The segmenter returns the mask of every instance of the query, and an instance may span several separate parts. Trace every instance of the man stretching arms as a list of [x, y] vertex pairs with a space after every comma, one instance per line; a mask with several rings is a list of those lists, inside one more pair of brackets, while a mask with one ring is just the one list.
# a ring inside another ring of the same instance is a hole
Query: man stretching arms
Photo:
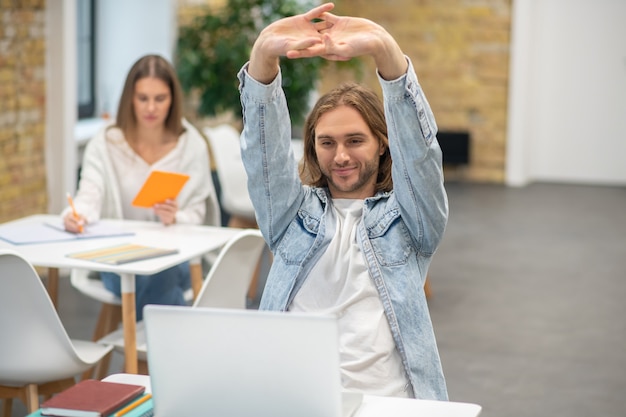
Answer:
[[[345, 390], [381, 395], [447, 400], [447, 391], [423, 287], [429, 264], [444, 232], [448, 210], [441, 165], [441, 152], [435, 136], [437, 127], [412, 65], [393, 38], [384, 28], [367, 19], [337, 16], [329, 13], [335, 5], [326, 3], [303, 14], [278, 20], [265, 28], [254, 43], [249, 61], [238, 74], [245, 125], [241, 141], [242, 155], [249, 179], [248, 186], [260, 229], [275, 256], [261, 300], [260, 309], [329, 313], [337, 315], [340, 332], [340, 356], [342, 383]], [[321, 97], [305, 122], [303, 163], [300, 176], [291, 147], [291, 129], [287, 106], [281, 86], [279, 56], [295, 59], [319, 56], [331, 60], [344, 60], [363, 55], [370, 55], [375, 61], [384, 98], [384, 105], [374, 93], [356, 84], [344, 85]]]

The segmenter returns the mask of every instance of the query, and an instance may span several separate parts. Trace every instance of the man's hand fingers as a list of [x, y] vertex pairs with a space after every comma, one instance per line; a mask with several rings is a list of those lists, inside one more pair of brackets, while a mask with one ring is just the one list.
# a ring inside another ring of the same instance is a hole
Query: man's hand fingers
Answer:
[[303, 15], [306, 19], [311, 20], [319, 18], [321, 18], [323, 14], [328, 12], [334, 8], [334, 4], [332, 3], [326, 3], [314, 8], [303, 14]]

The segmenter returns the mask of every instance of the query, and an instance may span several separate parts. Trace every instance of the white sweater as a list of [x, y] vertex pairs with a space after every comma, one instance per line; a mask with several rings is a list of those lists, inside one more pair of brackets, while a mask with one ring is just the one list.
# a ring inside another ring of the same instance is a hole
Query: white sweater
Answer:
[[[123, 198], [120, 188], [121, 181], [129, 182], [128, 173], [120, 161], [111, 161], [110, 149], [124, 146], [119, 141], [125, 141], [122, 133], [118, 128], [107, 126], [97, 133], [88, 143], [85, 150], [78, 190], [74, 200], [76, 210], [87, 218], [88, 223], [93, 223], [102, 218], [113, 218], [117, 219], [133, 217], [123, 214], [129, 211], [129, 207], [124, 207], [123, 200], [129, 197]], [[145, 175], [153, 168], [169, 170], [190, 175], [190, 177], [177, 198], [179, 209], [176, 215], [176, 222], [184, 223], [220, 225], [220, 213], [215, 190], [211, 176], [208, 149], [206, 140], [193, 125], [183, 120], [186, 131], [180, 136], [178, 145], [169, 153], [178, 152], [177, 157], [161, 167], [158, 161], [149, 168]], [[145, 178], [132, 178], [129, 180], [142, 182]], [[70, 209], [66, 208], [61, 215], [65, 215]], [[166, 155], [162, 160], [168, 160]]]

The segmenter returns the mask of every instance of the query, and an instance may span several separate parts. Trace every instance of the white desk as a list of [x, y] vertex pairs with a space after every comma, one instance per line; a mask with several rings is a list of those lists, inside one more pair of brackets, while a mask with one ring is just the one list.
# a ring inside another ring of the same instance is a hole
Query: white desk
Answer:
[[[192, 275], [202, 274], [198, 259], [203, 255], [222, 246], [239, 231], [238, 229], [180, 224], [165, 227], [161, 223], [120, 220], [106, 220], [116, 227], [131, 231], [134, 235], [86, 239], [82, 239], [45, 243], [14, 245], [0, 239], [0, 248], [9, 248], [19, 253], [33, 265], [49, 268], [49, 291], [52, 299], [56, 302], [56, 288], [59, 268], [77, 268], [118, 273], [121, 277], [122, 308], [125, 348], [125, 371], [129, 373], [137, 373], [135, 290], [135, 275], [151, 275], [186, 261], [193, 262]], [[117, 265], [109, 265], [66, 257], [70, 253], [97, 249], [124, 243], [132, 243], [167, 248], [178, 248], [177, 254]], [[56, 215], [35, 215], [13, 221], [12, 224], [19, 223], [54, 221], [60, 217]]]
[[[365, 395], [362, 404], [352, 417], [475, 417], [480, 414], [482, 407], [476, 404], [468, 403], [421, 400]], [[104, 381], [142, 385], [146, 387], [146, 392], [151, 392], [150, 376], [142, 375], [120, 374], [114, 374], [105, 378]]]

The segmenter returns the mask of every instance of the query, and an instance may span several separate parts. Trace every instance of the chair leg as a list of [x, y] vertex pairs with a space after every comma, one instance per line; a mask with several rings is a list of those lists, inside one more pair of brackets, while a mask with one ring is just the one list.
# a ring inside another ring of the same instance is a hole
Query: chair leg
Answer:
[[38, 410], [39, 407], [38, 388], [37, 384], [28, 384], [25, 388], [25, 402], [28, 413], [33, 413]]
[[38, 395], [40, 395], [44, 398], [50, 398], [54, 394], [61, 392], [67, 389], [76, 384], [75, 378], [71, 377], [64, 379], [53, 381], [39, 385], [37, 388], [38, 392]]
[[193, 290], [193, 296], [194, 302], [197, 297], [201, 289], [203, 283], [202, 268], [202, 264], [200, 263], [189, 264], [190, 270], [191, 286]]
[[[106, 316], [108, 319], [105, 324], [103, 334], [99, 335], [94, 341], [96, 341], [117, 329], [122, 321], [122, 313], [121, 306], [107, 304], [106, 307], [107, 311]], [[100, 363], [96, 366], [95, 373], [95, 379], [100, 380], [107, 376], [110, 363], [113, 352], [110, 352], [101, 359]]]
[[11, 417], [13, 401], [13, 398], [18, 398], [25, 404], [28, 412], [33, 413], [39, 409], [39, 398], [40, 394], [44, 399], [50, 398], [54, 394], [63, 391], [76, 383], [74, 378], [67, 378], [65, 379], [53, 381], [39, 385], [35, 384], [29, 384], [25, 386], [19, 387], [0, 386], [0, 398], [3, 402], [1, 417]]
[[51, 300], [55, 308], [58, 309], [58, 298], [59, 276], [59, 268], [48, 268], [48, 277], [47, 290], [49, 294]]
[[[122, 320], [121, 307], [118, 305], [103, 303], [101, 308], [92, 339], [93, 341], [97, 341], [117, 329]], [[99, 380], [105, 377], [108, 371], [112, 353], [112, 352], [103, 357], [96, 367], [90, 369], [84, 372], [81, 379], [89, 379], [93, 378]]]
[[[149, 372], [147, 360], [139, 359], [137, 361], [137, 374], [142, 375], [149, 375]], [[126, 365], [125, 362], [123, 368], [126, 369]]]
[[149, 375], [149, 373], [148, 364], [146, 360], [138, 360], [138, 374], [143, 375]]
[[112, 304], [103, 304], [100, 312], [94, 333], [92, 337], [92, 341], [97, 341], [118, 328], [118, 327], [121, 322], [121, 306]]
[[429, 276], [427, 276], [424, 283], [424, 289], [425, 295], [427, 299], [431, 298], [432, 294], [432, 291], [428, 277]]
[[111, 357], [113, 352], [110, 352], [102, 358], [94, 367], [89, 370], [84, 372], [81, 379], [95, 379], [100, 380], [104, 378], [108, 375], [108, 371], [111, 361]]
[[2, 417], [11, 417], [12, 407], [12, 398], [7, 398], [3, 399]]
[[18, 387], [6, 386], [0, 385], [0, 398], [3, 403], [2, 412], [1, 417], [11, 417], [12, 412], [13, 398], [22, 398], [22, 388]]
[[250, 286], [248, 290], [247, 297], [249, 300], [253, 300], [256, 298], [258, 289], [258, 284], [261, 267], [263, 258], [263, 255], [262, 255], [256, 265], [251, 281]]
[[13, 398], [23, 399], [23, 387], [18, 387], [6, 386], [0, 385], [0, 398], [3, 403], [2, 412], [1, 417], [11, 417], [12, 413]]

